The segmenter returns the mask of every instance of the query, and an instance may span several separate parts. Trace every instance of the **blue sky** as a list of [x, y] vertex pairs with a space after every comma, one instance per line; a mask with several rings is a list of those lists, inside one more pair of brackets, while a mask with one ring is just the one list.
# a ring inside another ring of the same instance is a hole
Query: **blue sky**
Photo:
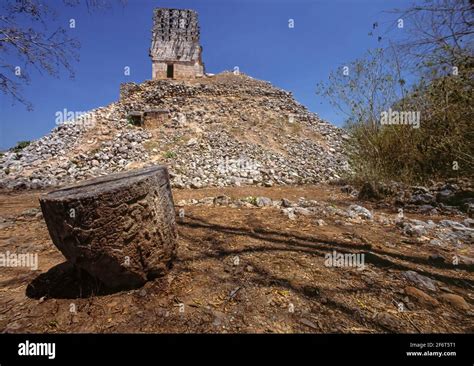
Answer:
[[[76, 29], [69, 29], [81, 43], [80, 60], [74, 63], [75, 79], [69, 79], [65, 71], [58, 79], [29, 70], [33, 81], [23, 89], [24, 96], [33, 103], [34, 110], [30, 112], [21, 104], [12, 102], [10, 97], [0, 94], [0, 150], [10, 147], [18, 141], [36, 139], [49, 132], [55, 125], [55, 113], [66, 109], [70, 111], [85, 111], [111, 103], [118, 98], [120, 82], [141, 82], [151, 78], [151, 63], [148, 53], [151, 37], [152, 13], [154, 7], [192, 8], [198, 11], [201, 29], [201, 43], [203, 47], [203, 59], [207, 72], [216, 73], [238, 66], [241, 71], [253, 77], [268, 81], [278, 87], [293, 92], [296, 99], [323, 118], [337, 125], [341, 125], [344, 119], [328, 103], [315, 94], [316, 83], [327, 79], [329, 73], [345, 63], [363, 55], [366, 50], [377, 46], [376, 40], [368, 35], [375, 20], [382, 25], [393, 19], [392, 15], [383, 12], [395, 8], [403, 8], [409, 5], [409, 1], [399, 0], [199, 0], [190, 1], [170, 0], [129, 0], [125, 8], [117, 4], [112, 10], [89, 13], [85, 6], [73, 8], [62, 7], [60, 0], [49, 0], [49, 4], [58, 11], [57, 22], [67, 27], [71, 18], [76, 20]], [[130, 67], [130, 76], [123, 75], [125, 66]], [[294, 29], [288, 27], [289, 18], [294, 20]]]

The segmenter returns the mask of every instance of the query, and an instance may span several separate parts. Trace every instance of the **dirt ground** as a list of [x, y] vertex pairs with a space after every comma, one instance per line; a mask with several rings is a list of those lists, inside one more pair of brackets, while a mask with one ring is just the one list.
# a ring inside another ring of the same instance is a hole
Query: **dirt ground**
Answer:
[[[39, 208], [38, 196], [43, 192], [0, 193], [0, 222], [0, 252], [38, 252], [39, 265], [37, 270], [9, 267], [0, 268], [0, 332], [97, 333], [135, 332], [250, 333], [470, 333], [474, 331], [473, 292], [474, 278], [471, 267], [454, 267], [445, 262], [433, 260], [433, 248], [422, 242], [407, 238], [392, 226], [376, 222], [346, 223], [324, 216], [325, 226], [317, 226], [315, 217], [298, 216], [297, 220], [290, 220], [276, 208], [236, 208], [213, 206], [186, 206], [184, 218], [178, 219], [179, 235], [178, 256], [171, 271], [167, 276], [148, 283], [140, 289], [111, 293], [87, 278], [79, 281], [51, 241], [42, 217], [34, 210]], [[381, 209], [341, 192], [337, 186], [317, 186], [260, 188], [248, 187], [173, 191], [175, 203], [183, 199], [200, 198], [225, 194], [232, 197], [263, 196], [278, 199], [296, 200], [300, 197], [317, 200], [340, 208], [357, 202], [374, 211], [396, 215], [396, 209]], [[335, 250], [342, 253], [364, 253], [365, 269], [326, 267], [324, 255]], [[407, 297], [406, 288], [411, 285], [402, 274], [409, 269], [437, 281], [438, 290], [411, 297]], [[441, 300], [444, 293], [461, 295], [470, 306], [470, 311]], [[436, 222], [446, 217], [428, 217]], [[429, 219], [416, 214], [413, 218]]]

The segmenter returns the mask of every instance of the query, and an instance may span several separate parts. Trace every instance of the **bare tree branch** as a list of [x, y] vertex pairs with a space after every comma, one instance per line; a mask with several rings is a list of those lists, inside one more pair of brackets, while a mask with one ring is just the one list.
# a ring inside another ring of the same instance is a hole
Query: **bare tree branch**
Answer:
[[[56, 23], [57, 17], [56, 10], [47, 5], [44, 0], [5, 0], [4, 4], [0, 5], [4, 15], [0, 15], [0, 91], [6, 95], [11, 96], [13, 100], [25, 105], [30, 110], [33, 105], [22, 96], [22, 87], [29, 84], [31, 80], [28, 70], [31, 66], [40, 73], [55, 77], [59, 77], [61, 70], [66, 70], [70, 78], [74, 77], [73, 63], [78, 61], [80, 44], [78, 40], [71, 36], [67, 29]], [[108, 10], [112, 4], [111, 0], [61, 0], [66, 6], [75, 7], [84, 4], [90, 12], [103, 9]], [[125, 0], [116, 0], [123, 5], [127, 4]]]

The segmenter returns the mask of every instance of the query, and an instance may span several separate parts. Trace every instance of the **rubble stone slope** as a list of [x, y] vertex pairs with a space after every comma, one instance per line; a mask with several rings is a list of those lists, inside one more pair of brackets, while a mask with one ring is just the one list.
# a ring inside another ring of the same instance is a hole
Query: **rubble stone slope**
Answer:
[[[322, 120], [293, 99], [291, 93], [276, 88], [269, 83], [241, 74], [226, 73], [187, 81], [153, 80], [139, 84], [129, 83], [122, 86], [120, 100], [107, 106], [93, 110], [80, 118], [58, 125], [47, 136], [35, 141], [19, 152], [9, 151], [0, 158], [0, 187], [14, 189], [58, 186], [113, 172], [155, 164], [165, 164], [169, 168], [173, 184], [176, 188], [257, 184], [261, 185], [318, 183], [338, 178], [349, 168], [341, 145], [347, 137], [344, 131]], [[131, 123], [130, 115], [159, 110], [163, 118], [153, 126], [137, 126]]]

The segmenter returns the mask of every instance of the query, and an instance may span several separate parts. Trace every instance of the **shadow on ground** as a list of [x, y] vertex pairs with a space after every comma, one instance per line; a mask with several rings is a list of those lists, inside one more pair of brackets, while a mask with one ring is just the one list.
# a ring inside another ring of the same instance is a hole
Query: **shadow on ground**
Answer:
[[115, 289], [109, 288], [83, 270], [79, 269], [69, 262], [64, 262], [51, 268], [45, 273], [41, 274], [37, 277], [27, 286], [26, 295], [30, 298], [39, 299], [43, 297], [61, 299], [87, 298], [93, 296], [102, 296], [130, 289], [123, 289], [125, 288]]

